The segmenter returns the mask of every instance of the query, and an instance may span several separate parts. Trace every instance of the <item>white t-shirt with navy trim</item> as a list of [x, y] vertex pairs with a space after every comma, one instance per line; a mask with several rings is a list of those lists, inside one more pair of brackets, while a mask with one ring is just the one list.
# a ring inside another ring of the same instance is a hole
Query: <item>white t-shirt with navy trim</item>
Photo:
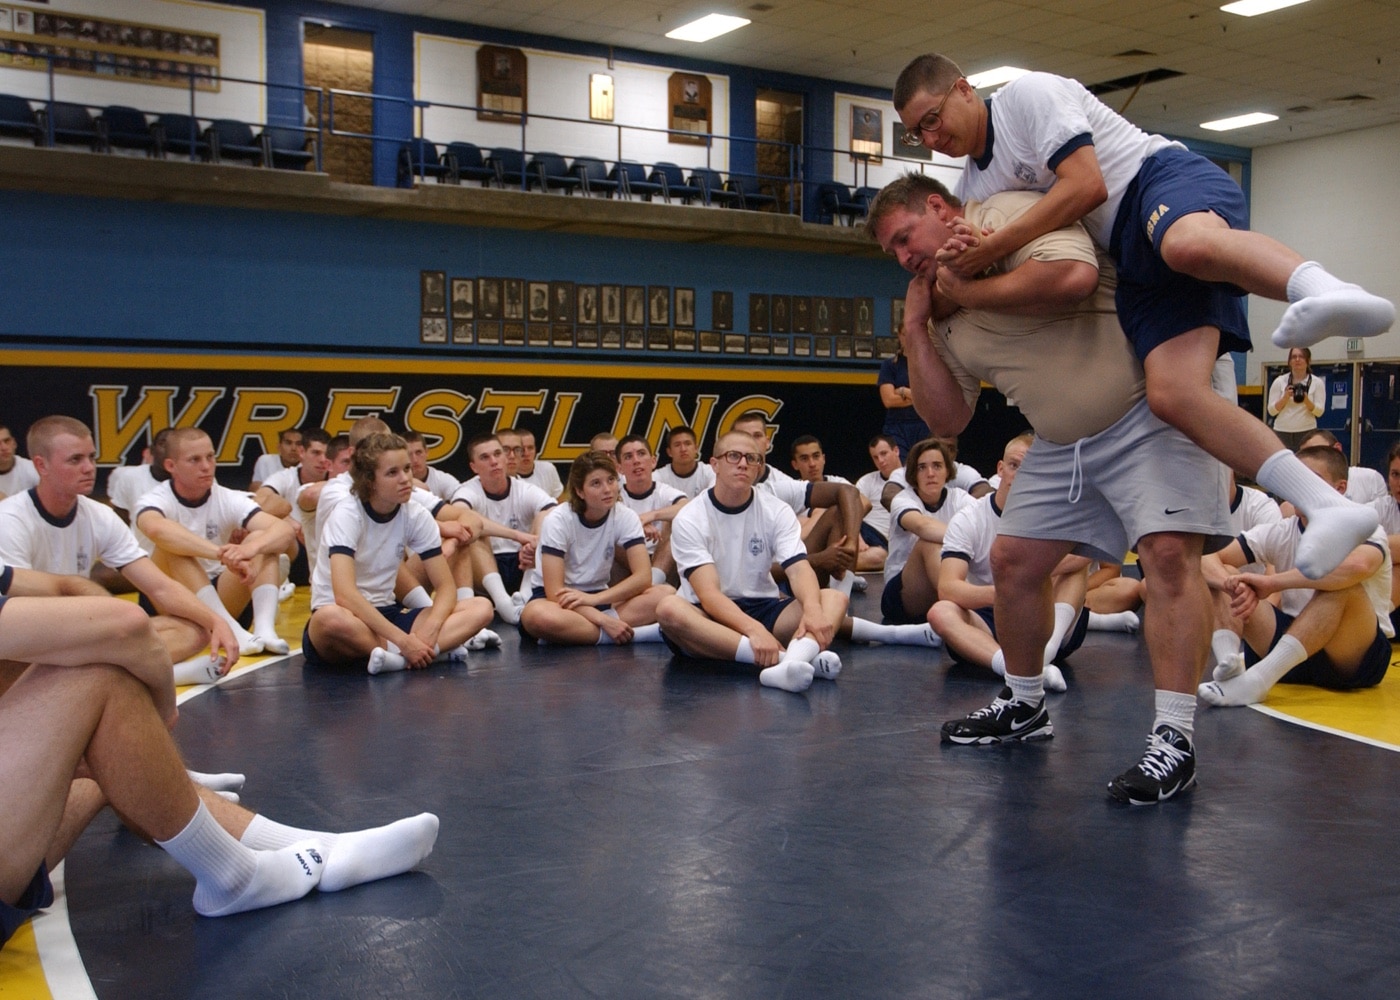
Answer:
[[32, 461], [21, 456], [15, 456], [13, 467], [8, 472], [0, 473], [0, 492], [7, 496], [14, 496], [39, 485], [39, 477]]
[[665, 484], [683, 493], [688, 499], [692, 499], [714, 485], [715, 481], [715, 472], [711, 466], [700, 461], [688, 476], [681, 476], [674, 471], [673, 466], [669, 464], [653, 472], [654, 480]]
[[569, 505], [559, 504], [545, 516], [541, 528], [536, 565], [531, 571], [530, 586], [543, 587], [542, 558], [547, 555], [564, 559], [564, 586], [594, 594], [607, 588], [616, 550], [645, 544], [643, 529], [637, 514], [621, 504], [615, 505], [600, 523], [588, 523]]
[[963, 559], [968, 565], [967, 582], [975, 586], [989, 586], [993, 584], [990, 557], [1001, 518], [1001, 511], [995, 502], [995, 493], [990, 493], [963, 508], [948, 522], [943, 543], [941, 557]]
[[[682, 492], [666, 484], [658, 482], [653, 475], [653, 486], [646, 492], [640, 495], [633, 495], [623, 482], [619, 495], [619, 504], [639, 515], [666, 508], [687, 497]], [[648, 537], [646, 543], [649, 554], [654, 553], [658, 542]]]
[[763, 489], [754, 489], [748, 503], [733, 508], [722, 505], [710, 489], [684, 506], [672, 523], [671, 548], [681, 579], [681, 596], [694, 604], [700, 602], [688, 579], [692, 572], [703, 565], [715, 565], [721, 590], [730, 599], [780, 597], [780, 593], [771, 573], [774, 562], [785, 568], [807, 556], [796, 516], [788, 505]]
[[331, 555], [338, 553], [352, 556], [355, 561], [355, 580], [360, 594], [375, 607], [384, 607], [395, 603], [394, 589], [398, 568], [408, 550], [425, 559], [441, 554], [441, 539], [435, 519], [422, 504], [404, 503], [388, 516], [379, 515], [356, 498], [349, 502], [338, 503], [324, 519], [320, 533], [321, 544], [312, 573], [312, 610], [335, 603], [330, 568]]
[[901, 522], [906, 515], [914, 513], [930, 516], [948, 524], [959, 511], [977, 502], [965, 490], [947, 485], [939, 502], [931, 506], [925, 504], [913, 489], [906, 487], [895, 497], [890, 506], [890, 528], [888, 552], [884, 572], [887, 580], [902, 571], [918, 539], [917, 535], [903, 526]]
[[60, 575], [88, 576], [97, 562], [117, 571], [146, 556], [131, 531], [110, 507], [81, 495], [74, 509], [66, 517], [57, 517], [43, 508], [34, 489], [0, 500], [0, 561], [9, 566]]
[[[506, 493], [498, 496], [486, 492], [479, 477], [473, 477], [453, 494], [452, 503], [464, 503], [481, 516], [516, 531], [529, 533], [537, 513], [555, 506], [557, 502], [538, 486], [508, 476]], [[493, 554], [519, 552], [520, 544], [512, 539], [493, 536], [490, 540]]]
[[[248, 523], [261, 509], [249, 493], [224, 487], [217, 483], [213, 484], [208, 495], [197, 501], [186, 501], [174, 493], [172, 481], [165, 481], [142, 497], [134, 514], [135, 519], [148, 510], [154, 510], [183, 527], [198, 537], [218, 545], [226, 544], [235, 530], [246, 527]], [[197, 560], [210, 577], [222, 572], [223, 567], [219, 560], [201, 558]]]

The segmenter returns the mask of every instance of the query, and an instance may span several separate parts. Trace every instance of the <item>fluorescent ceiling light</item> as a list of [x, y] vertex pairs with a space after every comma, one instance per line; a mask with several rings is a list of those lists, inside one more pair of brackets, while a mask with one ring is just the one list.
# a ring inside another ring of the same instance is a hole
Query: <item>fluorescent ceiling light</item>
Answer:
[[1279, 120], [1277, 115], [1259, 112], [1255, 112], [1229, 118], [1221, 119], [1200, 124], [1201, 128], [1213, 131], [1227, 131]]
[[695, 42], [704, 42], [752, 23], [749, 19], [723, 14], [712, 13], [666, 33], [666, 38]]
[[976, 89], [999, 86], [1025, 75], [1031, 71], [1026, 69], [1012, 66], [1002, 66], [967, 77], [968, 82]]
[[1225, 5], [1219, 8], [1223, 11], [1241, 16], [1250, 17], [1260, 15], [1306, 2], [1308, 0], [1239, 0]]

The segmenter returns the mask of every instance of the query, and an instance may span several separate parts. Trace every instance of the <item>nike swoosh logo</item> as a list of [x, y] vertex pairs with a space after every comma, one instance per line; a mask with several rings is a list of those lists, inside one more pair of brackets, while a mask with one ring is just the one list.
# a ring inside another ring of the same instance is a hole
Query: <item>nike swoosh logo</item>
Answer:
[[1174, 509], [1168, 508], [1164, 508], [1164, 514], [1169, 515], [1173, 515], [1184, 511], [1190, 509], [1186, 507]]
[[1039, 714], [1023, 721], [1019, 722], [1012, 720], [1010, 724], [1010, 728], [1014, 732], [1020, 731], [1036, 722]]

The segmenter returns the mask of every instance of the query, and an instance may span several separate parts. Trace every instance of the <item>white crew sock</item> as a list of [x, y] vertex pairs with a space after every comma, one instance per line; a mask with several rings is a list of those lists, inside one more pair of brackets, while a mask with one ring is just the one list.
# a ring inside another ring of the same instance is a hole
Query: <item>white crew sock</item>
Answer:
[[759, 679], [762, 685], [781, 689], [794, 693], [800, 693], [810, 687], [815, 671], [811, 663], [807, 662], [785, 661], [774, 666], [766, 668], [760, 672]]
[[1156, 689], [1154, 694], [1155, 704], [1155, 716], [1152, 729], [1164, 724], [1171, 726], [1186, 736], [1189, 740], [1193, 738], [1196, 700], [1192, 695], [1160, 689]]
[[1226, 680], [1209, 682], [1201, 685], [1197, 691], [1201, 699], [1215, 706], [1240, 706], [1263, 702], [1269, 690], [1291, 670], [1307, 659], [1307, 653], [1302, 644], [1291, 634], [1283, 634], [1269, 653], [1257, 663], [1237, 676]]
[[1039, 674], [1029, 677], [1007, 674], [1005, 680], [1012, 693], [1012, 699], [1023, 703], [1035, 705], [1044, 701], [1045, 695], [1043, 674]]
[[847, 571], [844, 575], [839, 578], [832, 576], [829, 581], [829, 587], [843, 594], [849, 599], [855, 582], [855, 575], [854, 571]]
[[432, 606], [432, 598], [423, 586], [417, 585], [405, 594], [400, 603], [407, 608], [427, 608]]
[[464, 644], [443, 650], [440, 645], [435, 645], [433, 662], [462, 663], [466, 662], [468, 658], [468, 647]]
[[470, 600], [476, 596], [473, 588], [469, 586], [459, 586], [456, 591], [456, 596], [458, 601]]
[[1369, 337], [1385, 332], [1395, 323], [1395, 307], [1391, 302], [1332, 276], [1315, 261], [1306, 261], [1298, 267], [1290, 277], [1287, 287], [1288, 298], [1291, 303], [1271, 337], [1273, 343], [1280, 348], [1307, 347], [1329, 337]]
[[664, 642], [659, 623], [653, 623], [648, 625], [633, 627], [633, 643], [657, 643]]
[[807, 636], [791, 641], [781, 658], [779, 663], [811, 663], [821, 650], [818, 642]]
[[512, 600], [511, 596], [504, 586], [503, 579], [497, 571], [485, 575], [481, 582], [493, 604], [498, 615], [507, 623], [517, 625], [519, 621], [519, 608]]
[[170, 840], [156, 843], [197, 878], [193, 902], [196, 911], [205, 916], [222, 916], [279, 904], [300, 898], [315, 888], [322, 878], [324, 863], [320, 845], [313, 840], [302, 839], [273, 850], [260, 851], [241, 844], [221, 828], [201, 802], [187, 826]]
[[1308, 521], [1297, 551], [1296, 566], [1308, 579], [1317, 579], [1332, 571], [1356, 547], [1364, 542], [1379, 524], [1375, 508], [1351, 503], [1285, 448], [1268, 457], [1261, 466], [1256, 479], [1261, 486], [1291, 502]]
[[1007, 674], [1004, 653], [999, 647], [992, 657], [990, 667], [994, 673], [1005, 678]]
[[933, 629], [931, 625], [925, 624], [887, 625], [880, 624], [861, 618], [852, 616], [851, 641], [864, 643], [875, 642], [904, 645], [921, 645], [935, 648], [942, 645], [942, 640]]
[[750, 642], [747, 636], [741, 636], [734, 657], [735, 662], [752, 664], [755, 663], [755, 655]]
[[178, 686], [211, 684], [219, 680], [222, 662], [214, 660], [206, 653], [202, 653], [188, 659], [173, 664], [174, 683]]
[[1073, 605], [1057, 602], [1054, 606], [1054, 627], [1050, 638], [1045, 648], [1043, 658], [1045, 664], [1050, 664], [1058, 654], [1063, 643], [1076, 622], [1079, 612]]
[[1212, 632], [1211, 644], [1212, 654], [1217, 665], [1225, 662], [1241, 651], [1241, 638], [1229, 629], [1217, 629]]
[[667, 580], [666, 573], [658, 568], [652, 567], [651, 572], [652, 585], [658, 585], [665, 584]]
[[1049, 691], [1058, 692], [1063, 692], [1067, 690], [1067, 683], [1059, 666], [1048, 662], [1043, 668], [1044, 687]]
[[818, 653], [812, 662], [814, 677], [833, 681], [839, 674], [842, 668], [842, 663], [838, 655], [830, 650], [826, 650]]
[[234, 772], [206, 773], [187, 769], [187, 774], [194, 783], [215, 791], [230, 791], [235, 792], [241, 790], [245, 784], [246, 778], [244, 774]]
[[465, 645], [468, 650], [474, 651], [501, 646], [501, 637], [496, 633], [488, 628], [484, 628], [467, 640]]
[[1105, 614], [1089, 612], [1088, 630], [1136, 633], [1140, 627], [1140, 620], [1137, 614], [1132, 611], [1125, 611], [1116, 613]]
[[320, 884], [321, 891], [329, 892], [403, 873], [428, 856], [434, 846], [439, 827], [438, 816], [426, 812], [380, 827], [338, 834], [298, 829], [274, 822], [260, 815], [254, 816], [244, 833], [241, 841], [245, 846], [261, 851], [277, 849], [287, 844], [308, 839], [320, 841], [326, 858]]
[[232, 617], [224, 606], [215, 587], [211, 584], [206, 584], [195, 595], [200, 601], [222, 618], [229, 627], [239, 645], [240, 655], [252, 655], [262, 652], [263, 644], [258, 638], [246, 630]]
[[407, 669], [407, 664], [405, 659], [391, 642], [388, 649], [377, 647], [371, 651], [368, 664], [368, 673], [376, 675], [382, 673], [402, 671]]
[[599, 627], [599, 635], [595, 645], [610, 645], [615, 643], [612, 637], [603, 628]]
[[251, 595], [254, 617], [253, 635], [262, 641], [265, 653], [284, 654], [289, 652], [289, 644], [276, 633], [275, 625], [279, 599], [279, 589], [277, 584], [264, 584], [254, 588]]

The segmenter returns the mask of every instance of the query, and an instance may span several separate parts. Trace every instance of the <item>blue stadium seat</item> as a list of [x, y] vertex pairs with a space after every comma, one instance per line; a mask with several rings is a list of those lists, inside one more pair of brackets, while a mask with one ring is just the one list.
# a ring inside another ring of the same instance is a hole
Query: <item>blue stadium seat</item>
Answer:
[[447, 145], [446, 154], [454, 159], [456, 171], [459, 180], [469, 180], [478, 181], [484, 188], [495, 176], [494, 169], [486, 165], [480, 148], [473, 143], [462, 141], [456, 141]]
[[703, 191], [692, 183], [688, 184], [684, 181], [682, 168], [675, 163], [659, 161], [654, 164], [648, 181], [661, 184], [664, 201], [669, 203], [673, 197], [680, 198], [686, 205], [697, 199], [703, 200]]
[[601, 193], [610, 198], [620, 193], [620, 183], [617, 179], [610, 177], [608, 168], [604, 161], [595, 157], [581, 156], [574, 158], [570, 169], [572, 173], [580, 179], [584, 194], [590, 196], [595, 193]]

